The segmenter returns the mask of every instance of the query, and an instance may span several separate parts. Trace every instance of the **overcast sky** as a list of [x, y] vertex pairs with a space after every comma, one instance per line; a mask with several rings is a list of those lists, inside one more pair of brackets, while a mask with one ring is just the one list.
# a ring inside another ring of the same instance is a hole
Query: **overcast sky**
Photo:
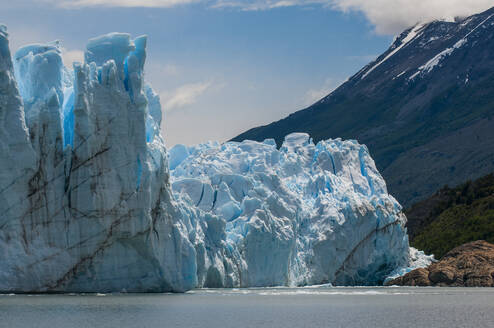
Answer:
[[211, 140], [225, 141], [254, 126], [270, 123], [307, 106], [324, 96], [387, 48], [396, 34], [420, 21], [439, 19], [452, 19], [456, 16], [465, 16], [494, 7], [494, 0], [225, 0], [13, 0], [1, 5], [0, 23], [7, 24], [13, 50], [27, 43], [63, 40], [65, 65], [81, 60], [86, 41], [91, 37], [115, 31], [130, 33], [135, 36], [148, 34], [147, 79], [161, 96], [164, 115], [163, 130], [168, 146], [178, 143], [191, 144]]

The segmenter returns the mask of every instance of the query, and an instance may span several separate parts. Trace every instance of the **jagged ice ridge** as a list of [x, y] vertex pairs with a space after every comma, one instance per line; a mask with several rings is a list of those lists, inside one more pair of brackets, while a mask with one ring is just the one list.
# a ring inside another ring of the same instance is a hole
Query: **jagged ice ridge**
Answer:
[[89, 40], [83, 64], [75, 63], [73, 69], [64, 68], [59, 42], [24, 46], [11, 57], [6, 27], [0, 26], [0, 220], [0, 292], [142, 292], [183, 291], [197, 287], [235, 287], [322, 284], [364, 285], [381, 283], [392, 272], [405, 272], [418, 263], [426, 262], [422, 253], [411, 256], [401, 207], [389, 193], [366, 148], [353, 141], [329, 140], [314, 144], [307, 134], [290, 134], [278, 150], [273, 140], [221, 144], [212, 142], [191, 147], [176, 145], [168, 154], [160, 133], [161, 109], [159, 98], [144, 80], [144, 65], [146, 57], [146, 36], [131, 39], [128, 34], [114, 33]]

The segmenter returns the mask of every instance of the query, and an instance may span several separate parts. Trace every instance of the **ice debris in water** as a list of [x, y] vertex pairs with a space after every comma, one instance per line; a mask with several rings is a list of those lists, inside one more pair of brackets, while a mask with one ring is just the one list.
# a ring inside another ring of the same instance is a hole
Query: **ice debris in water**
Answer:
[[420, 251], [410, 246], [409, 251], [409, 259], [407, 264], [401, 267], [397, 268], [385, 278], [384, 283], [386, 283], [404, 275], [416, 269], [421, 268], [425, 268], [432, 264], [435, 260], [434, 255], [427, 255], [422, 251]]
[[234, 287], [321, 284], [378, 284], [393, 271], [409, 264], [409, 246], [400, 205], [390, 195], [365, 146], [352, 141], [328, 140], [314, 144], [307, 134], [289, 134], [280, 150], [273, 141], [232, 143], [211, 142], [191, 147], [176, 145], [167, 153], [160, 131], [162, 117], [159, 97], [144, 80], [144, 66], [146, 58], [146, 37], [131, 38], [128, 34], [114, 33], [89, 40], [84, 61], [66, 69], [63, 65], [59, 42], [24, 46], [11, 57], [6, 27], [0, 26], [0, 240], [0, 292], [110, 292], [183, 291], [196, 287]]

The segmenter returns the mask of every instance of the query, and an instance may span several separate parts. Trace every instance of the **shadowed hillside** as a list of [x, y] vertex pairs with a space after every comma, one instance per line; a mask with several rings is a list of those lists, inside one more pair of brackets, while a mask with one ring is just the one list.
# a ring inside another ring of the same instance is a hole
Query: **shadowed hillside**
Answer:
[[406, 211], [408, 220], [407, 224], [411, 245], [428, 253], [434, 254], [439, 259], [447, 252], [456, 247], [468, 242], [479, 240], [484, 240], [494, 244], [494, 175], [492, 174], [474, 181], [465, 183], [455, 188], [445, 187], [429, 198], [416, 204]]

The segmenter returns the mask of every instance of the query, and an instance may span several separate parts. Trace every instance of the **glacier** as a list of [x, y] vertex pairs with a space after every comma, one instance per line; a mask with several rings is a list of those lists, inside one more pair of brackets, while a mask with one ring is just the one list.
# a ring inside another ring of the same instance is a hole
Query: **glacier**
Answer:
[[145, 81], [146, 36], [133, 38], [127, 33], [111, 33], [88, 41], [83, 63], [75, 63], [71, 69], [64, 66], [60, 42], [27, 45], [11, 56], [6, 26], [0, 26], [0, 226], [0, 292], [180, 292], [199, 287], [299, 286], [316, 284], [357, 285], [380, 285], [390, 274], [403, 271], [408, 267], [430, 263], [427, 257], [411, 252], [405, 226], [406, 219], [398, 202], [391, 196], [366, 147], [354, 141], [328, 140], [314, 144], [308, 134], [289, 134], [279, 150], [273, 140], [217, 143], [210, 142], [194, 146], [176, 145], [167, 151], [160, 129], [162, 118], [160, 98]]
[[[205, 268], [198, 267], [200, 285], [218, 287], [249, 286], [306, 285], [330, 283], [340, 285], [378, 285], [391, 269], [401, 266], [407, 261], [408, 241], [404, 225], [406, 220], [397, 201], [388, 195], [384, 181], [377, 171], [366, 147], [353, 141], [331, 140], [323, 141], [315, 145], [307, 134], [298, 133], [287, 136], [281, 148], [277, 150], [275, 140], [266, 140], [262, 143], [247, 141], [240, 143], [210, 143], [189, 147], [178, 145], [170, 149], [170, 161], [172, 188], [177, 199], [214, 216], [214, 230], [207, 226], [206, 245], [211, 251]], [[213, 267], [210, 263], [220, 263]]]

